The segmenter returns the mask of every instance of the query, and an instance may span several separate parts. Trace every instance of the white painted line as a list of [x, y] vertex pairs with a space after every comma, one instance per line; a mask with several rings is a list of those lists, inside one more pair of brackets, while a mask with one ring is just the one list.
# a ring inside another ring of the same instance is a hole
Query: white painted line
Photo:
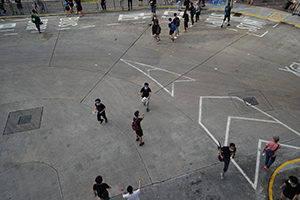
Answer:
[[227, 28], [226, 29], [234, 31], [239, 31], [237, 29]]
[[278, 23], [274, 25], [273, 28], [277, 27], [280, 23]]
[[214, 27], [218, 27], [215, 25], [210, 25], [206, 24], [206, 26]]
[[261, 38], [265, 36], [268, 32], [267, 30], [265, 33], [261, 35], [253, 34], [248, 32], [247, 34], [249, 35], [258, 36], [256, 37], [261, 37]]
[[24, 18], [26, 19], [15, 19], [12, 21], [26, 21], [30, 19], [28, 18]]
[[133, 24], [142, 24], [146, 23], [146, 21], [143, 21], [139, 22], [133, 22]]
[[57, 29], [58, 31], [65, 30], [70, 30], [70, 28], [61, 28]]
[[[250, 104], [249, 105], [247, 105], [256, 110], [272, 119], [273, 120], [266, 120], [250, 118], [240, 117], [228, 116], [226, 129], [225, 138], [225, 144], [223, 145], [228, 145], [228, 140], [230, 128], [231, 119], [237, 119], [253, 121], [271, 123], [276, 123], [280, 124], [285, 127], [299, 136], [300, 136], [300, 133], [291, 128], [285, 124], [281, 122], [272, 116]], [[235, 161], [235, 160], [231, 159], [234, 164], [240, 172], [245, 178], [253, 188], [255, 190], [256, 190], [258, 182], [259, 171], [261, 152], [261, 143], [263, 142], [267, 143], [268, 141], [260, 139], [259, 139], [257, 151], [257, 157], [255, 171], [255, 175], [254, 182], [252, 182], [249, 178]], [[202, 123], [202, 109], [203, 99], [206, 98], [210, 99], [214, 98], [219, 99], [230, 99], [228, 98], [236, 99], [242, 102], [244, 102], [243, 100], [237, 97], [221, 96], [200, 96], [199, 105], [199, 120], [198, 122], [201, 126], [206, 132], [213, 141], [218, 145], [218, 141], [216, 139], [212, 134]], [[293, 148], [299, 150], [300, 150], [300, 147], [290, 146], [292, 145], [279, 144], [283, 147]]]
[[4, 36], [17, 35], [19, 33], [7, 33], [5, 34], [4, 35]]
[[14, 29], [3, 29], [5, 30], [0, 30], [0, 32], [5, 32], [14, 31]]
[[83, 26], [83, 28], [91, 28], [97, 26], [95, 25], [86, 25], [88, 26]]
[[[183, 76], [180, 74], [170, 71], [160, 68], [156, 67], [141, 63], [136, 62], [123, 59], [119, 59], [123, 62], [127, 64], [135, 69], [139, 71], [148, 77], [155, 82], [163, 89], [173, 97], [174, 97], [174, 83], [177, 82], [187, 82], [196, 81], [196, 80], [186, 76]], [[150, 75], [150, 71], [154, 71], [157, 70], [172, 74], [181, 77], [188, 79], [186, 80], [177, 80], [172, 82], [172, 90], [171, 92], [167, 89], [155, 79]], [[151, 68], [146, 71], [149, 73], [147, 73], [135, 66], [130, 63], [132, 63], [138, 65], [144, 66], [149, 68]]]
[[[299, 77], [300, 77], [300, 63], [295, 62], [293, 62], [289, 67], [285, 66], [285, 70], [284, 68], [279, 68], [279, 70], [290, 72], [294, 74]], [[300, 60], [298, 61], [300, 62]]]
[[122, 25], [119, 23], [115, 23], [111, 24], [107, 24], [107, 26], [113, 26]]

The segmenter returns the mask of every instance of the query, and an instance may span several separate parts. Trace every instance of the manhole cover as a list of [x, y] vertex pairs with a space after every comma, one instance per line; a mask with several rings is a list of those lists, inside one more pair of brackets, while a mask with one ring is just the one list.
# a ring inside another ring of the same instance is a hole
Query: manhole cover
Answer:
[[243, 100], [246, 104], [246, 105], [250, 104], [251, 105], [258, 105], [259, 104], [255, 97], [246, 97], [248, 98], [243, 98]]
[[21, 132], [40, 128], [41, 120], [42, 119], [43, 107], [39, 107], [32, 109], [15, 111], [9, 113], [6, 125], [3, 134], [5, 135], [12, 134], [17, 132]]
[[239, 13], [236, 13], [232, 16], [239, 17], [243, 14]]

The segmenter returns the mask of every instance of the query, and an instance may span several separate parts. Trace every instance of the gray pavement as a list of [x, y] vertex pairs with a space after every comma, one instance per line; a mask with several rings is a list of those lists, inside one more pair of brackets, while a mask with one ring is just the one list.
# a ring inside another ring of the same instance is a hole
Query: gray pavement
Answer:
[[[182, 34], [183, 22], [180, 28], [180, 36], [173, 44], [168, 35], [167, 19], [177, 10], [160, 7], [157, 12], [162, 29], [161, 43], [157, 44], [151, 34], [149, 9], [126, 12], [127, 16], [122, 12], [93, 13], [79, 19], [75, 17], [43, 16], [44, 26], [42, 35], [37, 33], [26, 19], [4, 19], [0, 37], [2, 54], [1, 71], [0, 126], [3, 133], [0, 137], [0, 189], [1, 199], [93, 199], [92, 186], [97, 175], [101, 174], [105, 182], [112, 186], [110, 193], [113, 199], [121, 199], [121, 187], [129, 184], [138, 187], [138, 179], [142, 177], [142, 188], [141, 199], [269, 199], [268, 185], [273, 172], [284, 163], [288, 164], [277, 172], [272, 186], [275, 199], [280, 194], [279, 187], [284, 179], [293, 174], [299, 178], [299, 161], [300, 149], [299, 58], [298, 53], [299, 29], [258, 15], [270, 16], [273, 11], [252, 13], [232, 17], [231, 27], [220, 29], [223, 12], [216, 10], [203, 10], [199, 22]], [[237, 156], [231, 163], [223, 181], [219, 178], [224, 164], [218, 161], [216, 140], [226, 144], [233, 141], [237, 147]], [[266, 142], [271, 139], [273, 134], [280, 135], [282, 147], [269, 171], [264, 171], [264, 158], [260, 153]], [[139, 147], [131, 127], [132, 115], [137, 109], [146, 114], [143, 123], [145, 146]], [[108, 123], [100, 125], [93, 114], [94, 99], [99, 97], [107, 108]], [[152, 93], [149, 114], [141, 103], [138, 94], [144, 82], [149, 82]], [[241, 99], [252, 97], [256, 99], [259, 105], [247, 106]], [[246, 7], [234, 7], [236, 12], [245, 12]]]

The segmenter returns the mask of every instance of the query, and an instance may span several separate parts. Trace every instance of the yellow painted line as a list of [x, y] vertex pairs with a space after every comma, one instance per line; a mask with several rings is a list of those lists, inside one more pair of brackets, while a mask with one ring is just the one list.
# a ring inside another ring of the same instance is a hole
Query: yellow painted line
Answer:
[[268, 187], [269, 193], [269, 200], [273, 200], [273, 194], [272, 190], [273, 184], [275, 177], [280, 170], [287, 165], [295, 162], [299, 162], [300, 160], [300, 158], [296, 159], [295, 159], [282, 164], [282, 165], [279, 166], [273, 173], [270, 179], [269, 184], [269, 189]]

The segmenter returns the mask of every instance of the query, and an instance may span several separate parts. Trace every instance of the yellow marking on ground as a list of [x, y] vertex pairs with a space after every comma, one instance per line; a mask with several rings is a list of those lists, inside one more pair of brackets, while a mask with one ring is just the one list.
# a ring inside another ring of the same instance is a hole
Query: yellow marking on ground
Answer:
[[295, 159], [282, 164], [282, 165], [279, 166], [273, 173], [270, 179], [269, 184], [269, 189], [268, 187], [269, 193], [269, 200], [273, 200], [273, 194], [272, 190], [273, 184], [275, 177], [280, 170], [287, 165], [292, 163], [299, 162], [300, 162], [300, 158], [296, 159]]
[[270, 17], [271, 18], [281, 20], [286, 19], [284, 18], [288, 17], [288, 14], [278, 12], [274, 12]]

